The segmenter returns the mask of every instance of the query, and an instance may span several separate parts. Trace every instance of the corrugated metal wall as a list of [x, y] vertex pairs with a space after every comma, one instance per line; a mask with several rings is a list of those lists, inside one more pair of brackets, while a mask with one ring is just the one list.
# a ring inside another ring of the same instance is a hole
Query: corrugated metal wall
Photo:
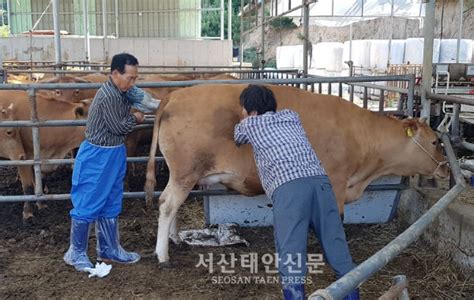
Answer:
[[[139, 0], [135, 1], [127, 0], [88, 0], [89, 8], [89, 35], [103, 35], [102, 1], [106, 1], [107, 29], [107, 35], [117, 35], [117, 28], [119, 37], [148, 37], [171, 38], [199, 38], [201, 33], [201, 0]], [[31, 29], [40, 17], [50, 2], [50, 0], [10, 0], [12, 23], [11, 30], [13, 34], [20, 33]], [[66, 30], [71, 34], [84, 35], [83, 12], [83, 0], [61, 0], [59, 5], [60, 13], [61, 30]], [[53, 30], [52, 5], [50, 5], [35, 29], [40, 30]], [[118, 6], [118, 29], [116, 25], [116, 2]]]
[[11, 22], [11, 33], [20, 33], [28, 30], [32, 28], [31, 7], [31, 0], [16, 0], [14, 1], [10, 1], [11, 17], [12, 18]]

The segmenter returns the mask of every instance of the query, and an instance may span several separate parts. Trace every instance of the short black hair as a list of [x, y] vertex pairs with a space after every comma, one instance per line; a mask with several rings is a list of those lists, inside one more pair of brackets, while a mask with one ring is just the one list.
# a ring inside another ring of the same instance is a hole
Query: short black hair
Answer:
[[258, 85], [250, 85], [243, 90], [240, 96], [240, 105], [249, 113], [256, 111], [258, 115], [271, 111], [275, 112], [277, 107], [276, 100], [272, 91], [264, 86]]
[[114, 70], [118, 70], [122, 75], [125, 71], [125, 65], [131, 65], [133, 66], [138, 65], [138, 61], [136, 57], [128, 53], [123, 53], [117, 54], [113, 56], [111, 64], [111, 74]]

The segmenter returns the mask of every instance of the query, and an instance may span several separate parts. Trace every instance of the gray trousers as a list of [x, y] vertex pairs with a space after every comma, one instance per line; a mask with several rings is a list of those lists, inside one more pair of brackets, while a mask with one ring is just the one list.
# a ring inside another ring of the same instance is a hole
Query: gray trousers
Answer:
[[327, 176], [313, 176], [294, 180], [277, 187], [272, 196], [273, 205], [275, 246], [279, 259], [279, 271], [283, 285], [304, 283], [307, 270], [307, 244], [309, 227], [313, 228], [322, 248], [324, 257], [336, 274], [337, 279], [353, 269], [354, 265], [349, 250], [331, 184]]

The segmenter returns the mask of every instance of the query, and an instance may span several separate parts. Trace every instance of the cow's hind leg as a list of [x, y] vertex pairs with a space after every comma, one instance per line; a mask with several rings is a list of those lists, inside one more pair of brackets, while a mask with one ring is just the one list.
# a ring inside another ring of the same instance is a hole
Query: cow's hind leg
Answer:
[[[177, 245], [181, 244], [181, 240], [179, 237], [178, 233], [177, 220], [177, 216], [176, 216], [172, 219], [170, 227], [169, 237], [173, 242], [173, 243]], [[163, 199], [167, 199], [169, 189], [165, 189], [162, 194], [160, 198]]]
[[185, 200], [194, 185], [194, 182], [187, 181], [187, 183], [179, 183], [171, 177], [163, 193], [160, 198], [160, 214], [158, 227], [157, 242], [155, 251], [161, 267], [169, 267], [169, 238], [172, 233], [177, 235], [176, 220], [177, 213], [179, 208]]

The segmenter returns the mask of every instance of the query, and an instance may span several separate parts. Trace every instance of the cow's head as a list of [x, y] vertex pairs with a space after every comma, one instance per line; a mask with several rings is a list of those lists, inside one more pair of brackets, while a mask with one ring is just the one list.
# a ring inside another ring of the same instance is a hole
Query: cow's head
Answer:
[[424, 119], [406, 119], [402, 121], [403, 127], [403, 134], [406, 141], [405, 145], [406, 145], [404, 153], [400, 153], [412, 162], [408, 166], [415, 169], [410, 173], [416, 173], [424, 175], [434, 175], [438, 177], [445, 178], [449, 175], [449, 168], [441, 146], [441, 142], [436, 134], [426, 123]]
[[[0, 156], [4, 156], [6, 158], [18, 160], [22, 160], [26, 159], [26, 157], [21, 138], [19, 128], [11, 127], [0, 127], [0, 145], [1, 143], [0, 152]], [[0, 121], [14, 121], [15, 119], [14, 110], [14, 106], [15, 105], [11, 104], [6, 108], [0, 105]]]
[[[83, 99], [90, 98], [90, 91], [82, 89], [57, 89], [53, 90], [42, 90], [37, 93], [51, 99], [59, 101], [70, 102], [78, 102]], [[65, 75], [66, 76], [55, 77], [45, 80], [41, 81], [41, 83], [89, 83], [91, 82], [82, 78]]]

